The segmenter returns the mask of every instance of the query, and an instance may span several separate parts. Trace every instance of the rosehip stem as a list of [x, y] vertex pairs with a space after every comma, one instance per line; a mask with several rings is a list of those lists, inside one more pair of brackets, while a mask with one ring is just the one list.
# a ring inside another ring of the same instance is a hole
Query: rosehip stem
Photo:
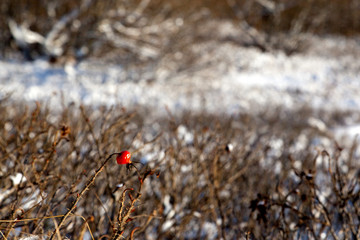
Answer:
[[132, 163], [128, 163], [130, 164], [127, 164], [127, 170], [130, 171], [130, 168], [133, 167], [135, 168], [138, 175], [139, 177], [140, 175], [138, 168]]
[[77, 204], [81, 198], [93, 183], [94, 183], [95, 179], [99, 173], [103, 170], [108, 161], [112, 158], [112, 156], [117, 154], [119, 153], [113, 153], [108, 156], [108, 157], [99, 168], [95, 171], [94, 175], [90, 178], [85, 186], [78, 195], [76, 199], [73, 203], [69, 210], [67, 212], [62, 218], [59, 223], [57, 227], [53, 232], [50, 238], [50, 240], [52, 240], [54, 237], [58, 229], [59, 231], [66, 219], [76, 207]]
[[143, 162], [137, 161], [132, 161], [132, 163], [138, 163], [144, 166], [146, 164], [141, 163]]

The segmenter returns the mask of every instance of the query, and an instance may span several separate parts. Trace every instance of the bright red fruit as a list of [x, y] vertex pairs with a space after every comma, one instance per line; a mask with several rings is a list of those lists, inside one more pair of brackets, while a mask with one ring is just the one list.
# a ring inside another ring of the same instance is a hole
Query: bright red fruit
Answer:
[[130, 164], [131, 162], [131, 153], [128, 151], [123, 151], [121, 152], [117, 155], [116, 160], [118, 164]]

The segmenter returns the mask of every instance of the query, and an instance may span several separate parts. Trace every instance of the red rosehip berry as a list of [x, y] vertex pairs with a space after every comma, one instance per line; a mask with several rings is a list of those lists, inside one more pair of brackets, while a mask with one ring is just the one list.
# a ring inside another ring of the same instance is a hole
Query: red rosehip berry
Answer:
[[118, 164], [128, 164], [132, 163], [131, 160], [131, 153], [128, 151], [123, 151], [121, 152], [117, 155], [116, 160]]

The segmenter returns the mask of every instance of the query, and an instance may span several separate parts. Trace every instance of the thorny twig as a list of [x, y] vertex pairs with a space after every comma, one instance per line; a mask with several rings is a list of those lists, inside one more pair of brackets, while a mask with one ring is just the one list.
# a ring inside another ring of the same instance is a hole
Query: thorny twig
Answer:
[[57, 231], [57, 229], [60, 229], [64, 223], [67, 218], [75, 208], [76, 208], [77, 204], [81, 198], [87, 191], [94, 182], [99, 173], [103, 170], [108, 161], [115, 155], [119, 153], [114, 153], [110, 155], [109, 156], [103, 163], [95, 172], [93, 176], [89, 180], [85, 186], [77, 196], [77, 197], [70, 208], [64, 216], [63, 216], [58, 225], [58, 228], [54, 230], [50, 238], [50, 240], [52, 240], [54, 237]]
[[[130, 216], [134, 210], [136, 206], [135, 207], [136, 202], [140, 199], [141, 195], [141, 191], [144, 181], [147, 177], [148, 176], [155, 174], [159, 177], [159, 173], [154, 171], [155, 170], [147, 170], [141, 175], [137, 169], [136, 170], [138, 174], [139, 183], [139, 187], [135, 196], [134, 198], [130, 192], [135, 190], [132, 188], [126, 188], [122, 193], [121, 197], [119, 201], [120, 202], [120, 206], [117, 221], [118, 219], [117, 225], [118, 225], [115, 232], [113, 238], [112, 236], [112, 240], [120, 240], [125, 230], [125, 225], [129, 222], [133, 220]], [[129, 239], [133, 239], [133, 235], [136, 230], [141, 228], [136, 227], [132, 231]], [[130, 203], [126, 207], [126, 195], [128, 195], [129, 199], [130, 199]]]

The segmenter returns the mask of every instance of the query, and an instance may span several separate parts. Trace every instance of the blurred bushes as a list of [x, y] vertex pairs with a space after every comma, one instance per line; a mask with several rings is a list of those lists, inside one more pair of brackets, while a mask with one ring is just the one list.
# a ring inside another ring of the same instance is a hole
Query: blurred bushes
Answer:
[[[16, 47], [8, 27], [9, 20], [13, 19], [16, 23], [32, 30], [48, 38], [49, 45], [43, 55], [56, 55], [55, 57], [71, 55], [77, 57], [101, 57], [109, 55], [119, 61], [136, 63], [151, 60], [158, 60], [170, 52], [175, 54], [178, 50], [186, 52], [184, 46], [201, 41], [211, 40], [213, 35], [209, 33], [199, 38], [199, 31], [206, 21], [217, 20], [228, 20], [234, 23], [240, 30], [251, 34], [253, 42], [245, 45], [256, 46], [263, 50], [269, 50], [265, 43], [271, 41], [272, 37], [281, 34], [281, 38], [293, 37], [301, 33], [308, 32], [318, 34], [338, 34], [348, 36], [357, 35], [360, 30], [360, 3], [356, 0], [338, 0], [328, 1], [320, 0], [292, 1], [278, 0], [252, 0], [248, 1], [232, 0], [220, 1], [214, 0], [178, 1], [174, 0], [166, 1], [162, 0], [122, 1], [107, 0], [59, 1], [55, 0], [49, 1], [3, 0], [0, 4], [0, 28], [4, 30], [0, 34], [0, 47], [2, 56], [8, 56]], [[56, 47], [62, 48], [61, 53], [50, 53]], [[58, 28], [51, 37], [47, 35], [54, 29]]]

